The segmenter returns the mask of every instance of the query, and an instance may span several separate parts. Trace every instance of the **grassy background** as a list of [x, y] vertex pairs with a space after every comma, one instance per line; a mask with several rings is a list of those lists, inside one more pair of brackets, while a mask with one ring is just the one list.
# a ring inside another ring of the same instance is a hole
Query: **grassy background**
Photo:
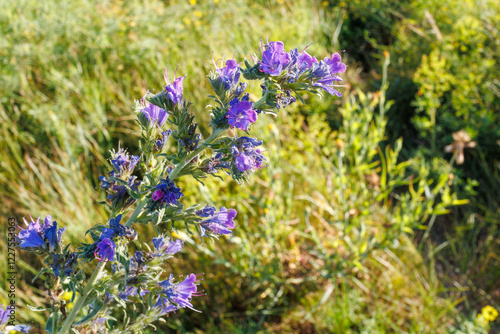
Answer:
[[[260, 332], [407, 333], [482, 332], [471, 321], [484, 305], [500, 306], [499, 231], [500, 149], [498, 61], [500, 6], [494, 1], [344, 1], [65, 1], [6, 0], [0, 3], [0, 192], [3, 199], [2, 216], [20, 219], [29, 212], [35, 217], [49, 214], [68, 228], [67, 235], [76, 242], [89, 227], [106, 219], [106, 211], [96, 203], [105, 196], [97, 190], [99, 176], [107, 170], [107, 152], [120, 142], [134, 153], [138, 134], [134, 128], [132, 106], [147, 90], [162, 89], [162, 68], [179, 66], [179, 73], [186, 73], [185, 96], [194, 103], [204, 134], [209, 87], [205, 77], [213, 67], [210, 54], [243, 57], [258, 50], [260, 39], [282, 40], [287, 47], [311, 45], [308, 50], [320, 58], [338, 50], [346, 50], [343, 57], [349, 65], [343, 99], [307, 98], [308, 106], [297, 105], [275, 119], [261, 118], [253, 134], [265, 140], [270, 166], [256, 174], [249, 185], [241, 187], [231, 181], [207, 181], [206, 186], [184, 183], [186, 203], [205, 202], [238, 209], [238, 226], [233, 237], [203, 244], [180, 232], [188, 247], [170, 266], [175, 273], [205, 272], [203, 286], [207, 294], [193, 302], [203, 313], [179, 312], [162, 325], [163, 330], [198, 332]], [[40, 265], [35, 258], [22, 255], [17, 261], [25, 281], [18, 283], [17, 297], [20, 304], [44, 305], [43, 281], [28, 285]], [[465, 164], [458, 167], [442, 149], [453, 141], [450, 134], [464, 128], [478, 144], [474, 150], [466, 150]], [[22, 305], [20, 318], [34, 326], [44, 322], [45, 314], [30, 312]], [[0, 302], [6, 302], [5, 281], [0, 282]], [[383, 70], [389, 59], [387, 87], [382, 84]], [[4, 229], [0, 245], [5, 249]], [[2, 272], [7, 263], [0, 261]]]

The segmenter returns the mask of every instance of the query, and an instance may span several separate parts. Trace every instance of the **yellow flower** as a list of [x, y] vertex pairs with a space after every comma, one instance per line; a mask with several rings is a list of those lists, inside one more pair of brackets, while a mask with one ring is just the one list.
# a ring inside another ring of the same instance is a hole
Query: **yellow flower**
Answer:
[[[68, 291], [65, 291], [65, 292], [61, 294], [60, 299], [64, 300], [64, 301], [68, 302], [72, 299], [73, 295], [73, 293]], [[76, 297], [78, 297], [78, 291], [76, 294]]]
[[198, 17], [202, 17], [202, 13], [199, 11], [195, 10], [194, 13], [194, 15]]
[[327, 7], [329, 4], [329, 2], [327, 1], [322, 1], [322, 5], [325, 7]]
[[191, 0], [188, 2], [192, 5], [196, 5], [197, 1], [198, 0]]
[[71, 310], [74, 306], [74, 303], [68, 303], [67, 305], [66, 303], [66, 308], [67, 310]]
[[187, 19], [189, 18], [185, 18], [184, 17], [183, 21], [188, 27], [191, 23], [191, 20]]
[[489, 305], [488, 305], [483, 308], [481, 313], [484, 319], [488, 321], [489, 322], [493, 322], [497, 318], [499, 314], [497, 310], [493, 307]]

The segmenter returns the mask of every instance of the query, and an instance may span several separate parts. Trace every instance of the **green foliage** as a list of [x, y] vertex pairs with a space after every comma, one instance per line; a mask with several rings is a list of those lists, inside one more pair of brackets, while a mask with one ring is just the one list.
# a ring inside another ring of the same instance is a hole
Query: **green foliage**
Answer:
[[[283, 40], [286, 45], [308, 45], [317, 55], [345, 49], [350, 63], [345, 81], [356, 89], [342, 91], [346, 96], [340, 108], [330, 98], [307, 104], [280, 116], [275, 123], [259, 118], [257, 137], [265, 139], [269, 166], [259, 172], [241, 193], [227, 176], [224, 185], [211, 179], [189, 189], [183, 184], [185, 207], [197, 202], [220, 203], [238, 209], [238, 225], [232, 238], [201, 244], [197, 234], [188, 234], [179, 226], [178, 234], [193, 251], [185, 252], [182, 267], [173, 260], [166, 265], [175, 271], [205, 273], [203, 283], [207, 296], [196, 299], [202, 314], [181, 312], [169, 318], [158, 330], [222, 332], [301, 332], [370, 333], [402, 332], [417, 333], [474, 332], [474, 311], [488, 303], [498, 307], [499, 258], [498, 203], [500, 184], [498, 165], [500, 158], [498, 63], [499, 5], [494, 1], [337, 1], [199, 1], [195, 6], [186, 1], [48, 1], [20, 0], [0, 3], [0, 121], [0, 192], [4, 200], [3, 215], [21, 217], [29, 210], [33, 216], [52, 215], [76, 241], [90, 242], [80, 236], [92, 223], [105, 220], [97, 178], [106, 172], [104, 155], [119, 142], [126, 148], [142, 134], [131, 131], [133, 100], [144, 96], [147, 90], [164, 86], [160, 67], [180, 65], [178, 74], [188, 73], [183, 86], [193, 102], [188, 112], [209, 119], [204, 107], [211, 102], [203, 97], [211, 84], [204, 78], [214, 67], [206, 58], [214, 50], [216, 59], [249, 50], [258, 53], [259, 39]], [[45, 322], [44, 313], [30, 311], [26, 305], [46, 306], [43, 282], [34, 289], [20, 282], [17, 293], [21, 317], [34, 324]], [[464, 129], [479, 145], [465, 152], [465, 165], [450, 164], [451, 156], [442, 150], [452, 142], [451, 133]], [[33, 259], [23, 254], [16, 264], [27, 282], [35, 277]], [[379, 73], [389, 59], [381, 53], [388, 50], [392, 58], [387, 85]], [[7, 300], [5, 281], [0, 280], [0, 303]], [[249, 87], [255, 102], [260, 95], [259, 87]], [[140, 234], [147, 232], [156, 227], [139, 226]], [[456, 316], [456, 305], [467, 314]], [[6, 261], [0, 261], [1, 271], [6, 270]], [[260, 75], [253, 69], [247, 75]]]

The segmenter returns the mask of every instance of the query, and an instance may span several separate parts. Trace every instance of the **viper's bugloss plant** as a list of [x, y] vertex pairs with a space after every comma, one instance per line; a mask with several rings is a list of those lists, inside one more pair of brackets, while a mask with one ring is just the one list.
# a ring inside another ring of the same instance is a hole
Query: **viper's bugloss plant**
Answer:
[[[110, 210], [108, 222], [100, 222], [87, 231], [90, 240], [75, 247], [62, 241], [65, 228], [60, 228], [49, 215], [41, 225], [39, 218], [21, 227], [17, 239], [19, 248], [43, 256], [45, 266], [36, 277], [44, 277], [50, 306], [33, 310], [50, 312], [45, 329], [50, 333], [137, 333], [173, 312], [186, 308], [196, 310], [196, 297], [204, 296], [199, 273], [166, 273], [165, 262], [184, 247], [183, 242], [167, 235], [185, 227], [187, 233], [199, 235], [199, 240], [232, 234], [237, 225], [237, 213], [235, 209], [222, 207], [218, 209], [203, 203], [186, 207], [179, 179], [191, 177], [200, 182], [204, 178], [226, 174], [242, 185], [256, 171], [267, 166], [263, 142], [248, 133], [264, 114], [276, 115], [279, 110], [299, 100], [304, 102], [300, 94], [310, 92], [321, 95], [322, 91], [339, 96], [335, 83], [342, 79], [337, 75], [346, 71], [338, 53], [319, 61], [304, 50], [300, 52], [296, 48], [287, 53], [282, 42], [270, 42], [261, 47], [261, 55], [252, 55], [252, 60], [244, 60], [245, 66], [233, 59], [214, 61], [216, 69], [207, 77], [213, 89], [214, 106], [210, 106], [212, 134], [203, 141], [191, 112], [191, 104], [184, 99], [182, 83], [186, 76], [170, 78], [165, 70], [166, 87], [158, 94], [148, 93], [136, 103], [135, 111], [140, 132], [139, 151], [134, 155], [121, 147], [111, 152], [109, 173], [99, 177], [101, 191], [106, 194], [102, 204]], [[242, 78], [259, 81], [263, 96], [253, 103], [246, 91], [247, 82], [239, 82]], [[153, 238], [137, 234], [134, 224], [154, 224], [159, 235]], [[135, 303], [135, 312], [128, 312], [127, 303]], [[91, 266], [94, 271], [91, 277], [86, 277], [84, 273]], [[225, 132], [231, 128], [235, 130], [230, 135]], [[167, 234], [160, 234], [160, 225]]]

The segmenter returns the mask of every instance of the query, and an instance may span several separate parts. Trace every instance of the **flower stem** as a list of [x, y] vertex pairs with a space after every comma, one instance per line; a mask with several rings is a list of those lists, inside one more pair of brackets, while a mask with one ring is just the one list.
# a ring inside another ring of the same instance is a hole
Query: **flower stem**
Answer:
[[253, 103], [252, 108], [255, 109], [259, 109], [266, 104], [267, 96], [267, 91], [262, 98], [261, 98], [257, 101]]
[[144, 207], [147, 203], [146, 199], [142, 199], [144, 200], [140, 200], [137, 206], [127, 221], [127, 222], [125, 226], [129, 227], [133, 224], [135, 220], [138, 216]]
[[84, 304], [93, 287], [104, 267], [105, 262], [100, 262], [97, 266], [84, 289], [81, 296], [77, 300], [73, 308], [63, 324], [61, 328], [58, 333], [61, 334], [69, 334], [74, 321]]
[[175, 168], [169, 175], [170, 180], [174, 180], [183, 168], [195, 157], [201, 152], [205, 150], [208, 146], [211, 143], [216, 139], [218, 135], [224, 131], [223, 129], [214, 129], [212, 133], [209, 138], [208, 138], [194, 151], [189, 154], [183, 161], [178, 164]]

